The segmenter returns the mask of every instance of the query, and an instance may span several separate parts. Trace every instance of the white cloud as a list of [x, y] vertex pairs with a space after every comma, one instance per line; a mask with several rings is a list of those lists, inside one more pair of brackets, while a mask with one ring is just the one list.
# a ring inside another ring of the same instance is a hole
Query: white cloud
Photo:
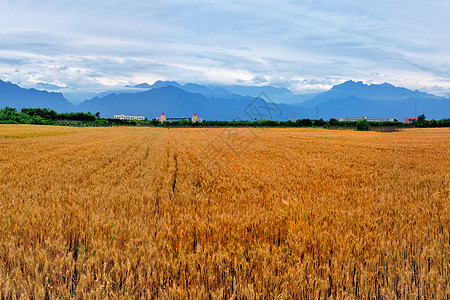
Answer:
[[0, 78], [30, 86], [40, 83], [47, 83], [74, 89], [96, 89], [127, 84], [131, 81], [139, 82], [163, 79], [204, 83], [233, 83], [242, 80], [248, 83], [271, 84], [293, 88], [299, 91], [320, 90], [349, 79], [377, 82], [389, 81], [398, 85], [444, 93], [449, 90], [450, 74], [450, 44], [448, 12], [450, 8], [448, 1], [441, 0], [425, 3], [421, 1], [390, 1], [382, 0], [375, 2], [350, 0], [330, 1], [228, 1], [132, 1], [77, 1], [55, 0], [43, 1], [0, 1]]

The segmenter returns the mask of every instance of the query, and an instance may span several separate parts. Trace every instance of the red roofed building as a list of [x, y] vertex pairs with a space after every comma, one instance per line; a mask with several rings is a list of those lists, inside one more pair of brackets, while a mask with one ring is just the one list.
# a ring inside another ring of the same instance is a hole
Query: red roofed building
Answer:
[[[404, 121], [406, 124], [410, 124], [418, 121], [418, 118], [405, 118]], [[425, 121], [429, 122], [432, 120], [426, 120]]]
[[405, 118], [404, 121], [406, 124], [411, 124], [409, 123], [417, 122], [418, 118]]

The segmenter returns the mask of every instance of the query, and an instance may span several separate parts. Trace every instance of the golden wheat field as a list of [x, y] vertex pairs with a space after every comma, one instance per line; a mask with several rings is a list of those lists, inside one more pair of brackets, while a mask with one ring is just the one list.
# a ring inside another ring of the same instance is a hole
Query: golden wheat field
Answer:
[[392, 133], [363, 132], [316, 129], [148, 128], [75, 128], [0, 124], [0, 298], [68, 298], [255, 299], [449, 299], [450, 293], [450, 129], [418, 129]]

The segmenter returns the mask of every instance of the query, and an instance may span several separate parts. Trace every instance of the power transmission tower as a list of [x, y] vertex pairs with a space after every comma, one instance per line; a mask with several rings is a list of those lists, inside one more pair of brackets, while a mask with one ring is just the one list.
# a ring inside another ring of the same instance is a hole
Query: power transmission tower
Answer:
[[316, 106], [316, 120], [320, 119], [319, 118], [319, 108], [317, 104]]

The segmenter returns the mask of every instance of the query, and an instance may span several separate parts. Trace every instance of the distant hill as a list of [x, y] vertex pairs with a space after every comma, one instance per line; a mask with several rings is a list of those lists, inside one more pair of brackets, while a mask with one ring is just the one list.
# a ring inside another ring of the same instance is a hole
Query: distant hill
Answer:
[[241, 97], [244, 96], [236, 93], [233, 93], [223, 88], [219, 87], [215, 87], [200, 85], [198, 84], [188, 83], [180, 87], [181, 88], [186, 91], [193, 93], [199, 93], [206, 96], [210, 98], [227, 99], [236, 99]]
[[[78, 110], [83, 111], [100, 112], [103, 117], [111, 117], [115, 114], [143, 115], [150, 119], [158, 117], [164, 112], [169, 117], [190, 117], [195, 112], [201, 117], [208, 120], [227, 120], [238, 119], [247, 120], [258, 118], [262, 115], [270, 111], [270, 117], [279, 120], [284, 120], [290, 117], [283, 114], [285, 111], [291, 113], [293, 118], [295, 115], [306, 117], [307, 113], [305, 109], [289, 105], [268, 103], [264, 100], [251, 97], [238, 96], [233, 99], [223, 99], [209, 98], [199, 93], [193, 93], [185, 91], [184, 89], [170, 85], [160, 88], [154, 88], [145, 92], [135, 93], [112, 94], [102, 98], [96, 97], [90, 100], [86, 100], [77, 107]], [[255, 109], [260, 109], [256, 113]]]
[[154, 89], [163, 87], [172, 86], [182, 89], [189, 92], [195, 93], [199, 93], [207, 97], [214, 98], [236, 98], [242, 95], [235, 94], [225, 89], [218, 87], [210, 87], [193, 83], [189, 83], [182, 85], [176, 82], [172, 81], [157, 81], [151, 85], [147, 83], [143, 83], [133, 86], [127, 86], [128, 88], [147, 89]]
[[174, 81], [162, 81], [158, 80], [153, 84], [151, 85], [147, 83], [143, 83], [133, 86], [133, 88], [150, 89], [165, 87], [171, 85], [175, 87], [181, 87], [181, 85]]
[[24, 107], [31, 107], [35, 108], [39, 107], [44, 108], [51, 108], [58, 112], [71, 112], [76, 107], [64, 98], [62, 93], [49, 92], [32, 89], [25, 89], [15, 84], [14, 84], [0, 80], [0, 107], [4, 107], [6, 106], [13, 107], [19, 110]]
[[330, 118], [334, 116], [346, 117], [347, 116], [365, 116], [386, 117], [395, 118], [401, 122], [406, 117], [414, 117], [415, 113], [420, 114], [424, 113], [428, 119], [437, 119], [448, 118], [450, 114], [450, 99], [446, 98], [435, 98], [413, 97], [395, 101], [369, 100], [352, 96], [344, 99], [334, 99], [318, 105], [320, 116], [324, 118]]
[[414, 111], [418, 114], [424, 113], [428, 118], [440, 119], [449, 117], [450, 113], [450, 99], [429, 94], [400, 87], [396, 87], [388, 83], [367, 85], [360, 82], [349, 81], [335, 86], [331, 89], [316, 96], [311, 99], [300, 104], [301, 106], [314, 111], [318, 111], [319, 117], [326, 119], [334, 117], [361, 116], [386, 117], [396, 118], [400, 121], [407, 117], [414, 117]]
[[[288, 89], [284, 88], [279, 88], [271, 86], [243, 86], [237, 85], [217, 86], [211, 85], [209, 86], [192, 83], [187, 83], [182, 85], [174, 81], [157, 81], [153, 84], [143, 83], [132, 86], [127, 86], [128, 88], [149, 89], [153, 89], [168, 86], [172, 86], [177, 87], [189, 92], [196, 93], [200, 93], [208, 97], [212, 98], [235, 99], [244, 96], [256, 97], [263, 93], [270, 96], [272, 101], [278, 103], [283, 103], [292, 104], [311, 99], [316, 94], [301, 95], [295, 94]], [[106, 92], [101, 94], [104, 96], [107, 92]]]
[[282, 103], [286, 103], [290, 104], [297, 103], [304, 101], [311, 97], [308, 95], [298, 95], [294, 93], [288, 89], [284, 88], [279, 88], [271, 86], [249, 86], [231, 85], [223, 86], [222, 88], [237, 94], [249, 96], [256, 97], [263, 93], [269, 96], [273, 102]]
[[115, 114], [143, 115], [150, 119], [158, 116], [163, 112], [175, 116], [180, 117], [192, 115], [194, 111], [191, 112], [192, 105], [195, 103], [198, 109], [207, 110], [203, 105], [208, 105], [209, 99], [200, 94], [193, 94], [172, 86], [167, 86], [138, 93], [131, 93], [111, 94], [104, 97], [96, 97], [81, 103], [77, 108], [81, 111], [99, 111], [103, 117], [111, 117]]
[[[17, 85], [0, 80], [0, 107], [9, 106], [19, 109], [26, 107], [50, 108], [60, 112], [80, 111], [93, 113], [100, 112], [103, 117], [112, 117], [116, 114], [142, 115], [150, 119], [157, 117], [163, 112], [172, 117], [190, 117], [194, 112], [206, 120], [225, 120], [240, 119], [244, 120], [263, 119], [286, 120], [290, 118], [320, 118], [327, 119], [341, 117], [352, 117], [363, 116], [395, 118], [399, 120], [424, 113], [428, 119], [450, 118], [450, 99], [394, 86], [388, 83], [367, 85], [361, 82], [348, 81], [335, 86], [328, 91], [321, 93], [306, 101], [293, 104], [280, 104], [289, 100], [301, 98], [288, 90], [272, 87], [208, 86], [190, 83], [182, 85], [172, 81], [158, 81], [151, 85], [144, 83], [131, 87], [125, 87], [121, 90], [102, 93], [91, 99], [84, 101], [76, 106], [67, 101], [62, 94], [22, 88]], [[257, 99], [260, 94], [263, 99]]]
[[349, 79], [349, 81], [332, 87], [329, 91], [323, 92], [307, 101], [301, 103], [302, 106], [312, 108], [319, 104], [326, 102], [332, 99], [344, 99], [350, 97], [355, 97], [368, 100], [398, 100], [410, 98], [412, 97], [439, 98], [439, 97], [433, 95], [400, 87], [396, 87], [388, 83], [378, 84], [372, 84], [368, 85], [361, 82], [355, 82]]
[[182, 89], [189, 92], [195, 93], [199, 93], [209, 98], [220, 98], [229, 99], [241, 97], [241, 95], [231, 93], [230, 91], [221, 88], [209, 87], [202, 85], [192, 83], [188, 83], [184, 85], [180, 85], [179, 83], [172, 81], [158, 81], [151, 85], [147, 83], [142, 83], [132, 86], [125, 86], [126, 89], [110, 91], [102, 92], [94, 96], [101, 98], [113, 94], [144, 92], [151, 89], [155, 89], [163, 87], [172, 86]]
[[150, 89], [152, 88], [151, 85], [150, 85], [147, 83], [140, 83], [142, 84], [138, 84], [134, 86], [130, 86], [128, 85], [125, 87], [141, 88], [146, 89]]

